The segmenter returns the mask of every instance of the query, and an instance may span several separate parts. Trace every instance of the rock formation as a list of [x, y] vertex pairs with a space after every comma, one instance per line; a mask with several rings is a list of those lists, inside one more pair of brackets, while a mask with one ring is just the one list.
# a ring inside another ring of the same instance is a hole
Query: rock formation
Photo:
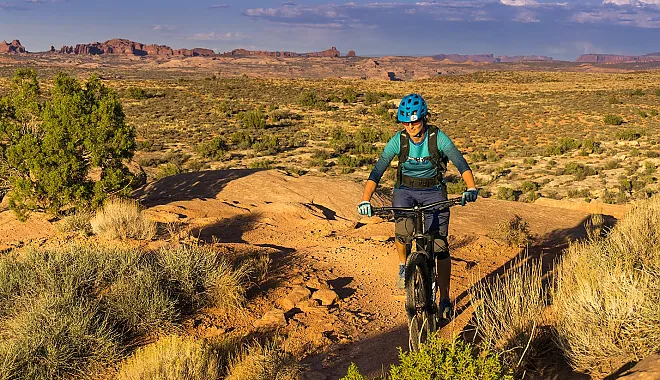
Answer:
[[19, 40], [14, 40], [10, 43], [7, 43], [7, 42], [3, 40], [0, 44], [0, 53], [11, 53], [13, 54], [26, 53], [26, 49], [22, 45]]
[[257, 51], [242, 49], [235, 49], [230, 52], [226, 52], [221, 55], [225, 56], [232, 56], [237, 57], [246, 56], [269, 57], [283, 58], [290, 57], [340, 57], [340, 53], [335, 47], [331, 47], [331, 48], [320, 52], [300, 53], [293, 52], [287, 51]]
[[660, 62], [660, 53], [652, 53], [647, 55], [637, 56], [616, 55], [612, 54], [584, 54], [579, 56], [576, 60], [576, 62], [583, 63], [619, 63], [642, 62]]
[[347, 54], [346, 53], [346, 57], [356, 57], [356, 54], [354, 50], [349, 50]]

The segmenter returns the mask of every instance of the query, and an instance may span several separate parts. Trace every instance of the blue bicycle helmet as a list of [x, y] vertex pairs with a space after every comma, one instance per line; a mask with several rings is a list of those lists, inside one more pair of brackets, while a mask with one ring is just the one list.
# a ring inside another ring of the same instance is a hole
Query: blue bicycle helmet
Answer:
[[399, 107], [398, 106], [397, 118], [399, 122], [413, 122], [423, 118], [428, 113], [428, 109], [427, 105], [425, 101], [419, 94], [414, 93], [405, 96], [401, 101]]

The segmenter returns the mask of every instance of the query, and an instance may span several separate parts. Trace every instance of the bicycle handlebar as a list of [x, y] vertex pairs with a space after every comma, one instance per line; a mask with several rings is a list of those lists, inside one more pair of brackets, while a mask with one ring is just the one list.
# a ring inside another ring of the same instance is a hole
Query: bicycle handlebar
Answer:
[[420, 212], [424, 211], [428, 209], [437, 207], [441, 209], [451, 207], [460, 204], [462, 200], [461, 196], [456, 198], [448, 199], [449, 200], [435, 202], [430, 204], [421, 206], [417, 205], [412, 207], [372, 207], [372, 215], [383, 214], [393, 212]]

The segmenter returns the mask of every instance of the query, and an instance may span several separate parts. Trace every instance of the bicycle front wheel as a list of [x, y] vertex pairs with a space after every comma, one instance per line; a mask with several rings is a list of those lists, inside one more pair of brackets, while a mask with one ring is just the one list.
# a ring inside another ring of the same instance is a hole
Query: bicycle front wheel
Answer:
[[409, 347], [411, 351], [418, 351], [420, 345], [428, 340], [430, 336], [435, 330], [434, 316], [431, 312], [431, 280], [425, 254], [418, 252], [413, 252], [408, 257], [406, 264], [405, 281], [406, 303], [406, 311], [408, 316], [409, 326]]

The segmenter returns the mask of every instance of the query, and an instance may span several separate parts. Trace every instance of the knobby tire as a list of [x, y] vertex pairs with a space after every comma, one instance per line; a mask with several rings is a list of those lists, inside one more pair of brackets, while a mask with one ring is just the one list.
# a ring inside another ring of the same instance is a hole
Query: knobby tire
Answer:
[[431, 312], [431, 278], [424, 254], [417, 252], [413, 252], [408, 257], [406, 264], [405, 280], [406, 308], [409, 324], [409, 347], [411, 351], [418, 351], [421, 343], [425, 343], [436, 328], [435, 317]]

